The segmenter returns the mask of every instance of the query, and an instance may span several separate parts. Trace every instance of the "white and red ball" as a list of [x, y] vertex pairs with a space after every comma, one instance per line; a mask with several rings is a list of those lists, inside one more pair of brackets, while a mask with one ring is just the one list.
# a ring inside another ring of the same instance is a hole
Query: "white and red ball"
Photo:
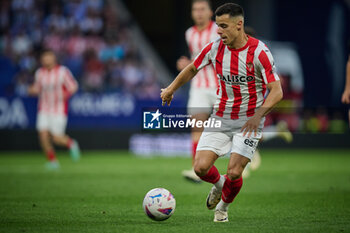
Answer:
[[167, 189], [161, 188], [156, 188], [151, 190], [145, 195], [143, 203], [143, 208], [147, 216], [156, 221], [162, 221], [168, 219], [174, 213], [176, 205], [176, 202], [174, 197]]

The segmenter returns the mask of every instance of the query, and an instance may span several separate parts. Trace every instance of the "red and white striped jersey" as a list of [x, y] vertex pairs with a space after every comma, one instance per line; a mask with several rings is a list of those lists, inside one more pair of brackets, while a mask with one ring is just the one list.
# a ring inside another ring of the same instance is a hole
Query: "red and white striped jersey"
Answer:
[[219, 82], [217, 93], [217, 99], [214, 106], [214, 115], [221, 117], [235, 119], [246, 116], [250, 117], [254, 115], [256, 109], [260, 107], [263, 103], [266, 90], [266, 84], [279, 80], [275, 67], [272, 55], [266, 45], [262, 42], [250, 36], [245, 46], [239, 49], [231, 49], [227, 46], [223, 44], [222, 40], [218, 39], [205, 46], [199, 55], [195, 58], [194, 63], [195, 67], [199, 70], [212, 63], [216, 71]]
[[68, 111], [68, 103], [69, 91], [75, 89], [78, 84], [69, 70], [69, 69], [64, 66], [57, 65], [57, 66], [50, 70], [44, 68], [40, 68], [36, 71], [35, 76], [35, 84], [40, 90], [39, 96], [38, 111], [57, 115], [67, 115]]
[[[212, 20], [208, 27], [202, 31], [198, 31], [197, 27], [193, 26], [188, 29], [185, 34], [186, 41], [190, 52], [192, 60], [200, 53], [202, 48], [207, 44], [212, 41], [218, 38], [217, 30], [217, 26]], [[215, 71], [212, 66], [206, 66], [192, 79], [191, 84], [191, 88], [218, 88], [218, 83]]]

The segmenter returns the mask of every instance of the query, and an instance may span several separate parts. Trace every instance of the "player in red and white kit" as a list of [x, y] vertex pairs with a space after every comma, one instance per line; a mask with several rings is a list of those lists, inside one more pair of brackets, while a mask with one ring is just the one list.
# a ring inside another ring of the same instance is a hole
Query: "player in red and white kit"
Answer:
[[47, 165], [48, 169], [58, 169], [59, 165], [52, 142], [57, 145], [67, 147], [70, 151], [71, 156], [74, 161], [80, 160], [80, 150], [77, 141], [65, 134], [66, 124], [67, 126], [68, 100], [78, 89], [78, 85], [71, 73], [65, 66], [58, 65], [56, 61], [56, 57], [53, 51], [47, 50], [42, 53], [41, 58], [42, 67], [37, 70], [35, 74], [35, 81], [33, 85], [29, 87], [28, 91], [30, 95], [36, 95], [39, 97], [37, 119], [36, 127], [39, 132], [39, 137], [41, 146], [49, 161]]
[[[191, 57], [190, 59], [183, 55], [177, 62], [177, 67], [179, 71], [183, 70], [186, 66], [190, 64], [194, 58], [198, 55], [204, 46], [218, 37], [216, 24], [211, 20], [213, 15], [210, 0], [192, 0], [192, 10], [191, 12], [194, 25], [187, 30], [185, 34], [185, 38], [188, 46]], [[192, 118], [199, 120], [207, 120], [212, 110], [216, 97], [216, 91], [218, 86], [218, 82], [215, 71], [212, 66], [206, 66], [192, 79], [189, 94], [189, 98], [187, 107], [188, 109], [188, 114], [192, 115]], [[194, 161], [197, 145], [203, 129], [201, 128], [194, 128], [191, 133], [192, 143], [192, 167]], [[185, 178], [195, 182], [200, 182], [201, 180], [195, 173], [193, 169], [189, 170], [184, 170], [182, 173]]]
[[[242, 173], [247, 164], [252, 158], [262, 134], [265, 116], [282, 98], [283, 94], [278, 75], [276, 74], [274, 62], [271, 53], [264, 43], [252, 37], [246, 35], [244, 31], [244, 15], [243, 10], [238, 4], [228, 3], [219, 7], [215, 13], [220, 38], [206, 45], [192, 63], [185, 68], [167, 88], [161, 90], [162, 103], [170, 105], [175, 91], [195, 76], [199, 70], [208, 65], [212, 64], [216, 71], [219, 82], [219, 87], [216, 100], [211, 118], [222, 122], [222, 130], [205, 129], [200, 138], [197, 149], [194, 166], [195, 173], [203, 180], [214, 184], [207, 198], [207, 209], [215, 209], [214, 222], [228, 222], [228, 207], [242, 188]], [[214, 164], [217, 159], [230, 151], [231, 153], [226, 176], [220, 175]], [[264, 98], [265, 91], [269, 89], [268, 95]]]

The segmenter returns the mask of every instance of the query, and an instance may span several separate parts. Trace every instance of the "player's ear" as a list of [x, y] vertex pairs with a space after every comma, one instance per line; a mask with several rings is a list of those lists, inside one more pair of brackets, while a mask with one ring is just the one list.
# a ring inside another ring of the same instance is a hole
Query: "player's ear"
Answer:
[[211, 9], [210, 12], [210, 17], [212, 20], [214, 13], [213, 15], [213, 11]]
[[240, 30], [243, 28], [243, 19], [239, 19], [236, 25], [237, 25], [237, 29]]

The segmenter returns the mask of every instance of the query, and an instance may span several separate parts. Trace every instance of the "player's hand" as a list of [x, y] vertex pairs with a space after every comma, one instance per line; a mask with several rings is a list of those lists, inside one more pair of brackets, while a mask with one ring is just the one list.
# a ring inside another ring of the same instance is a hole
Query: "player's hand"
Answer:
[[177, 61], [177, 65], [176, 63], [178, 71], [182, 71], [185, 67], [191, 63], [191, 60], [185, 56], [181, 56]]
[[255, 115], [252, 117], [242, 126], [241, 131], [242, 133], [243, 131], [243, 136], [247, 135], [247, 137], [250, 137], [254, 131], [254, 135], [256, 138], [257, 134], [258, 128], [260, 124], [261, 120], [261, 117], [256, 115]]
[[28, 95], [33, 96], [35, 96], [39, 95], [40, 91], [39, 87], [36, 85], [31, 85], [27, 90]]
[[165, 89], [161, 89], [161, 92], [160, 96], [162, 100], [162, 106], [166, 105], [164, 104], [166, 103], [169, 107], [173, 98], [173, 91], [169, 90], [169, 88], [163, 88]]
[[346, 104], [350, 104], [350, 89], [345, 89], [347, 90], [344, 90], [341, 101], [342, 101], [342, 103]]

